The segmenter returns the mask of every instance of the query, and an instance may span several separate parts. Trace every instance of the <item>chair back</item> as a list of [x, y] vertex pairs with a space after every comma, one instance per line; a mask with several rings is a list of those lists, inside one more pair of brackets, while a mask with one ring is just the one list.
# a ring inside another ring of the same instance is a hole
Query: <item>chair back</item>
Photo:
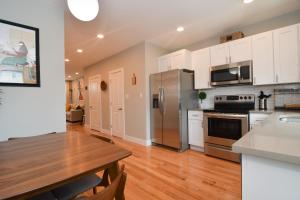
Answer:
[[89, 198], [88, 200], [112, 200], [116, 197], [118, 196], [122, 196], [124, 192], [125, 185], [127, 177], [127, 175], [124, 171], [124, 165], [122, 165], [122, 166], [117, 177], [113, 180], [111, 184], [99, 193]]

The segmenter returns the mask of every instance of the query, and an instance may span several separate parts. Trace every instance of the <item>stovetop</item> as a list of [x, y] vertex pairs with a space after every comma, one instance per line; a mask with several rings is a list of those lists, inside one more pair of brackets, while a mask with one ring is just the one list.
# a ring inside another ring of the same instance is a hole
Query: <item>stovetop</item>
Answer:
[[249, 114], [249, 111], [254, 109], [255, 107], [255, 96], [250, 94], [244, 94], [242, 95], [221, 95], [215, 96], [214, 101], [214, 109], [204, 109], [203, 112], [223, 113], [245, 114]]

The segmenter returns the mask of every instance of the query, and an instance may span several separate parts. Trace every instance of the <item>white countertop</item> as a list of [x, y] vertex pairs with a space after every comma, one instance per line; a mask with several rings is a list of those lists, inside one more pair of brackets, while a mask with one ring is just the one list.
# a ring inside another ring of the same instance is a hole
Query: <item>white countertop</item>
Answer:
[[300, 165], [300, 123], [292, 122], [283, 122], [279, 120], [280, 116], [287, 115], [295, 115], [299, 116], [300, 113], [290, 112], [273, 112], [267, 119], [260, 124], [256, 126], [248, 133], [239, 140], [233, 144], [233, 151], [237, 153], [247, 154], [261, 157], [273, 159], [281, 161], [288, 162]]

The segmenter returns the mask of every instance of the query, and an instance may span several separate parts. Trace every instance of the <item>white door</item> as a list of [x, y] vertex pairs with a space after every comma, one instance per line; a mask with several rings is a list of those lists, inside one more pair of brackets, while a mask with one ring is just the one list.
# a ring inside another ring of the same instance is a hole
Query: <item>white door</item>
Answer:
[[221, 44], [211, 47], [210, 46], [211, 61], [211, 65], [214, 66], [228, 64], [229, 62], [229, 50], [228, 45], [226, 42], [225, 44]]
[[273, 84], [275, 75], [274, 72], [274, 66], [273, 45], [273, 35], [272, 31], [271, 31], [263, 33], [252, 36], [252, 45], [253, 67], [253, 84], [256, 85]]
[[274, 50], [275, 78], [277, 83], [285, 83], [298, 82], [300, 81], [299, 50], [298, 29], [296, 24], [291, 26], [285, 27], [274, 31]]
[[229, 61], [230, 63], [234, 63], [244, 61], [250, 60], [252, 59], [251, 52], [251, 38], [249, 37], [241, 39], [239, 39], [228, 43], [229, 45], [229, 50], [230, 54]]
[[90, 128], [96, 130], [101, 131], [101, 92], [100, 87], [101, 77], [99, 76], [94, 76], [89, 79], [89, 105], [90, 123]]
[[194, 69], [195, 74], [194, 81], [194, 85], [195, 89], [201, 89], [210, 88], [210, 53], [209, 48], [205, 48], [197, 51], [194, 51], [192, 54], [192, 65]]
[[120, 69], [109, 72], [109, 89], [110, 109], [111, 125], [111, 129], [112, 135], [120, 137], [124, 137], [125, 128], [124, 107], [124, 76], [123, 69]]
[[168, 56], [165, 56], [158, 58], [158, 63], [159, 67], [158, 71], [161, 72], [167, 71], [171, 69], [170, 57]]

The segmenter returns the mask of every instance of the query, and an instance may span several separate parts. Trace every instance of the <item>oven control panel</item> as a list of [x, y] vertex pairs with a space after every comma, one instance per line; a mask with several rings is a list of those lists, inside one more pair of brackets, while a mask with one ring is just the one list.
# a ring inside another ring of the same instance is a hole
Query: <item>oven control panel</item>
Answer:
[[238, 103], [239, 102], [247, 102], [254, 103], [255, 101], [255, 95], [251, 94], [243, 94], [241, 95], [219, 95], [214, 97], [214, 102], [216, 103], [221, 102], [219, 103], [223, 102], [221, 103], [232, 102], [230, 103], [234, 102]]

